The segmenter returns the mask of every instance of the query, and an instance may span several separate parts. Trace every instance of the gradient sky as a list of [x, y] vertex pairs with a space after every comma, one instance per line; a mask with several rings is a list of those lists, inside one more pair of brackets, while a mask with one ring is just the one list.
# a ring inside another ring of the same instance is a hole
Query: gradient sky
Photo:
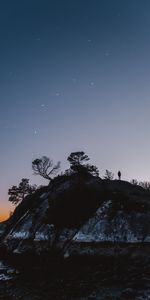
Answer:
[[32, 160], [43, 155], [47, 155], [55, 161], [62, 160], [62, 170], [69, 167], [66, 161], [68, 155], [73, 151], [84, 150], [91, 159], [91, 163], [97, 165], [102, 177], [107, 169], [115, 173], [120, 169], [122, 173], [122, 179], [129, 180], [136, 178], [140, 180], [150, 180], [150, 140], [149, 136], [150, 120], [150, 0], [25, 0], [0, 0], [0, 139], [1, 143], [0, 152], [0, 214], [1, 218], [11, 210], [7, 194], [8, 188], [19, 183], [22, 177], [30, 178], [31, 183], [40, 183], [40, 178], [34, 176], [31, 167]]

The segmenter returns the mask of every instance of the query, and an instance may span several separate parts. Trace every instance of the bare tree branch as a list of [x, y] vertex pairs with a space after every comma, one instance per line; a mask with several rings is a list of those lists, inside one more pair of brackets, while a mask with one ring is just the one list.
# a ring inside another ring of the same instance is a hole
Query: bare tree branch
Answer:
[[60, 166], [60, 162], [57, 162], [57, 164], [53, 166], [53, 161], [49, 158], [45, 156], [43, 156], [43, 157], [39, 159], [35, 159], [32, 163], [32, 168], [34, 172], [35, 175], [39, 175], [46, 179], [48, 179], [50, 181], [52, 180], [52, 176], [56, 174], [57, 174], [58, 170], [59, 172]]

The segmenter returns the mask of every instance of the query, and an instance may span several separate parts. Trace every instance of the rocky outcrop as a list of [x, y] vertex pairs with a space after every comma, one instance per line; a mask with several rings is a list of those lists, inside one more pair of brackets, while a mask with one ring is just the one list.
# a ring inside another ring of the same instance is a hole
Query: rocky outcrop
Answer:
[[126, 249], [144, 245], [149, 245], [150, 239], [150, 193], [138, 186], [134, 186], [127, 182], [119, 181], [99, 180], [101, 178], [91, 177], [81, 181], [76, 178], [67, 178], [63, 181], [59, 180], [52, 185], [42, 190], [36, 191], [35, 195], [27, 198], [25, 203], [21, 203], [8, 221], [0, 224], [1, 246], [5, 247], [7, 252], [18, 254], [29, 253], [41, 254], [46, 253], [55, 254], [67, 257], [78, 255], [85, 255], [96, 256], [104, 254], [110, 255], [118, 249], [126, 254]]

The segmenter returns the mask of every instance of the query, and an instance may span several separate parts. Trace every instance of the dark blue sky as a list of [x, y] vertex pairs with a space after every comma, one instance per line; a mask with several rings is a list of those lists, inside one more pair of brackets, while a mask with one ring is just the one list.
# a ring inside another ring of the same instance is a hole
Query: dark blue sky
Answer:
[[0, 4], [0, 136], [1, 140], [0, 161], [0, 199], [2, 210], [8, 208], [7, 193], [9, 187], [20, 182], [22, 177], [30, 178], [32, 183], [39, 183], [39, 178], [32, 175], [31, 163], [34, 158], [46, 155], [54, 159], [53, 161], [62, 160], [62, 170], [69, 167], [66, 160], [71, 151], [83, 150], [91, 157], [91, 162], [99, 167], [100, 176], [104, 176], [105, 168], [116, 173], [121, 168], [123, 178], [129, 180], [133, 178], [150, 180], [149, 156], [150, 150], [149, 132], [150, 122], [149, 114], [150, 106], [150, 0], [143, 0], [62, 0], [31, 0], [21, 1], [2, 0]]

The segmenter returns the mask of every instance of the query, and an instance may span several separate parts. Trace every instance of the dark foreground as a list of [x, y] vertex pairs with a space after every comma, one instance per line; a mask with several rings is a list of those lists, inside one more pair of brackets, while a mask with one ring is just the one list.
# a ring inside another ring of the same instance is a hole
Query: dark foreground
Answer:
[[134, 259], [125, 258], [106, 258], [102, 257], [98, 262], [86, 259], [87, 260], [78, 260], [61, 262], [55, 261], [56, 262], [42, 261], [38, 262], [33, 260], [27, 261], [16, 261], [4, 260], [0, 262], [0, 300], [50, 300], [59, 300], [63, 299], [74, 300], [83, 300], [88, 299], [92, 300], [97, 299], [101, 300], [120, 299], [128, 299], [132, 300], [137, 299], [150, 299], [150, 262], [147, 258], [142, 259], [138, 258]]

